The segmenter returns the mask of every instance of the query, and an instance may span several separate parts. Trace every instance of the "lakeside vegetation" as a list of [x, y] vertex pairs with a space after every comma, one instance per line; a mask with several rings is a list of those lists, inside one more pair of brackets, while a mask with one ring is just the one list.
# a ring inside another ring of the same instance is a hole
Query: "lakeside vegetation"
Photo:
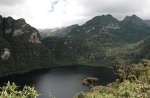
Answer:
[[[149, 98], [150, 94], [150, 60], [144, 59], [139, 63], [137, 64], [133, 64], [129, 66], [125, 67], [118, 65], [121, 67], [113, 67], [118, 69], [113, 73], [115, 74], [117, 78], [116, 81], [111, 83], [107, 84], [107, 86], [103, 86], [99, 85], [95, 86], [90, 85], [90, 87], [92, 90], [88, 92], [81, 92], [77, 94], [75, 94], [74, 98]], [[37, 96], [40, 96], [34, 88], [34, 87], [25, 86], [23, 89], [24, 90], [18, 90], [18, 86], [13, 83], [8, 82], [5, 86], [1, 87], [0, 92], [0, 98], [37, 98]], [[54, 98], [51, 93], [49, 94], [50, 98]], [[94, 81], [93, 83], [97, 81], [97, 78], [93, 78], [92, 79], [94, 79]], [[81, 81], [83, 85], [83, 82], [84, 82], [84, 86], [86, 82], [85, 81]], [[132, 77], [130, 76], [136, 76], [136, 79]], [[91, 79], [92, 78], [89, 78], [86, 79]]]
[[[138, 78], [134, 80], [124, 79], [123, 81], [119, 81], [119, 79], [118, 78], [115, 82], [111, 83], [110, 83], [106, 86], [97, 86], [93, 87], [93, 91], [85, 92], [81, 92], [75, 95], [74, 98], [149, 98], [150, 96], [150, 60], [145, 60], [147, 59], [142, 60], [139, 64], [133, 64], [132, 67], [132, 74], [136, 76]], [[120, 76], [123, 78], [124, 76], [122, 72]]]
[[[106, 86], [91, 86], [94, 91], [90, 92], [82, 92], [76, 95], [75, 98], [119, 98], [126, 97], [141, 98], [141, 97], [145, 98], [150, 96], [150, 59], [150, 54], [149, 50], [150, 44], [150, 27], [144, 23], [140, 18], [135, 15], [125, 17], [125, 19], [121, 21], [117, 20], [113, 16], [109, 15], [104, 15], [100, 16], [97, 16], [80, 26], [76, 26], [68, 31], [63, 37], [48, 37], [42, 40], [40, 39], [40, 35], [38, 31], [33, 27], [26, 23], [24, 19], [15, 20], [11, 17], [5, 18], [1, 17], [0, 30], [1, 33], [0, 38], [0, 76], [22, 73], [37, 69], [48, 68], [56, 66], [67, 66], [81, 64], [79, 65], [102, 66], [109, 67], [112, 65], [123, 65], [124, 67], [128, 66], [132, 67], [132, 73], [127, 75], [127, 72], [121, 68], [121, 73], [115, 73], [118, 78], [115, 82], [111, 83]], [[38, 95], [35, 89], [30, 87], [26, 87], [21, 91], [17, 90], [18, 88], [14, 83], [10, 84], [9, 82], [3, 87], [1, 87], [0, 94], [0, 98], [36, 98]], [[137, 78], [133, 80], [129, 77], [130, 75]], [[139, 62], [141, 63], [130, 65], [133, 63], [137, 63]]]

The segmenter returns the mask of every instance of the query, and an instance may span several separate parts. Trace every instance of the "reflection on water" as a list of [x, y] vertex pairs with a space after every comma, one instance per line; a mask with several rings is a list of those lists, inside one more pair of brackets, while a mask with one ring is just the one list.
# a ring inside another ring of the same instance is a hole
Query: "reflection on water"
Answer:
[[41, 94], [39, 97], [40, 98], [49, 98], [49, 92], [51, 92], [53, 96], [54, 96], [57, 98], [71, 98], [77, 93], [83, 91], [89, 91], [86, 87], [82, 86], [81, 81], [85, 78], [91, 76], [99, 78], [98, 82], [94, 85], [105, 85], [115, 80], [115, 78], [111, 69], [99, 67], [95, 67], [79, 66], [73, 66], [71, 67], [60, 67], [48, 69], [41, 70], [35, 71], [25, 74], [19, 75], [15, 75], [7, 77], [0, 78], [0, 85], [2, 85], [8, 81], [14, 82], [18, 85], [22, 87], [25, 85], [34, 86], [37, 91]]

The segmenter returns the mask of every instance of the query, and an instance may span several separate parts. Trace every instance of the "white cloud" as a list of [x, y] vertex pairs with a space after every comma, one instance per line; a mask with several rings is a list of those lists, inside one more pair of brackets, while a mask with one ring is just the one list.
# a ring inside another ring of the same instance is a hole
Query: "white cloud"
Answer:
[[127, 15], [130, 15], [135, 14], [140, 17], [144, 19], [150, 19], [150, 1], [148, 0], [138, 0], [134, 1], [128, 0], [1, 0], [0, 3], [0, 15], [7, 17], [7, 16], [11, 16], [15, 18], [15, 19], [20, 18], [25, 18], [26, 22], [37, 28], [51, 28], [69, 25], [74, 24], [76, 23], [81, 24], [88, 20], [97, 15], [108, 14], [112, 14], [115, 18], [122, 19]]
[[0, 5], [7, 6], [13, 6], [19, 4], [21, 4], [25, 2], [25, 0], [0, 0]]

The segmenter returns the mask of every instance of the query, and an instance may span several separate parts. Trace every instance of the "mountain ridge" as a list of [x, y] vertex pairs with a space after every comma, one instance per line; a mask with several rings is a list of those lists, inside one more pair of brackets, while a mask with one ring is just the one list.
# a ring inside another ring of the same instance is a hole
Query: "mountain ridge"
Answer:
[[0, 75], [7, 75], [17, 73], [21, 73], [26, 72], [37, 69], [46, 68], [57, 66], [83, 65], [96, 66], [103, 66], [107, 67], [109, 66], [118, 64], [123, 65], [128, 65], [139, 61], [144, 58], [150, 59], [148, 50], [149, 44], [149, 38], [146, 37], [150, 35], [150, 27], [144, 23], [141, 23], [141, 19], [135, 15], [129, 16], [125, 19], [123, 21], [119, 21], [111, 15], [103, 15], [101, 16], [97, 16], [86, 22], [82, 25], [75, 25], [67, 27], [63, 29], [56, 29], [56, 31], [62, 32], [67, 35], [59, 37], [60, 36], [47, 37], [41, 40], [40, 34], [38, 30], [26, 23], [24, 19], [19, 19], [15, 20], [11, 17], [4, 18], [0, 15], [0, 53], [1, 51], [0, 60], [0, 71], [1, 69]]
[[[84, 24], [73, 29], [71, 31], [66, 37], [62, 38], [62, 40], [61, 41], [54, 38], [52, 39], [58, 42], [57, 44], [50, 43], [47, 41], [50, 41], [52, 37], [47, 38], [42, 40], [42, 43], [50, 49], [52, 50], [54, 49], [57, 54], [58, 57], [66, 58], [66, 56], [72, 57], [71, 56], [73, 55], [77, 56], [75, 57], [77, 58], [73, 61], [77, 63], [78, 64], [93, 65], [99, 66], [100, 63], [104, 65], [105, 66], [110, 66], [110, 64], [124, 64], [124, 65], [136, 62], [140, 59], [136, 60], [137, 54], [131, 52], [134, 45], [133, 44], [145, 39], [146, 37], [150, 35], [150, 28], [148, 25], [144, 24], [142, 20], [138, 17], [135, 15], [130, 16], [126, 17], [124, 21], [119, 21], [112, 16], [110, 15], [104, 15], [100, 16], [97, 16], [88, 21]], [[64, 51], [70, 51], [72, 51], [68, 54]], [[75, 52], [73, 52], [78, 51], [82, 52], [80, 54]], [[75, 48], [74, 45], [75, 43], [78, 43]], [[57, 46], [57, 48], [52, 48], [53, 46]], [[130, 49], [131, 45], [133, 47]], [[75, 51], [70, 50], [73, 49]]]

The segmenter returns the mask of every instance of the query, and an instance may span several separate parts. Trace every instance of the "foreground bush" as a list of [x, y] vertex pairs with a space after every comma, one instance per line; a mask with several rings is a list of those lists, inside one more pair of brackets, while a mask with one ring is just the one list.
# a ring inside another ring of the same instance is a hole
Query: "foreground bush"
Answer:
[[149, 98], [150, 94], [150, 85], [141, 83], [139, 82], [131, 82], [127, 80], [123, 81], [124, 82], [117, 84], [119, 83], [113, 82], [115, 83], [110, 83], [109, 85], [105, 86], [100, 86], [94, 87], [95, 91], [93, 92], [82, 92], [76, 95], [74, 98]]
[[25, 86], [22, 91], [18, 90], [18, 86], [14, 83], [11, 84], [9, 81], [5, 86], [1, 87], [0, 88], [0, 98], [37, 98], [37, 96], [39, 96], [37, 92], [34, 88], [34, 87]]

